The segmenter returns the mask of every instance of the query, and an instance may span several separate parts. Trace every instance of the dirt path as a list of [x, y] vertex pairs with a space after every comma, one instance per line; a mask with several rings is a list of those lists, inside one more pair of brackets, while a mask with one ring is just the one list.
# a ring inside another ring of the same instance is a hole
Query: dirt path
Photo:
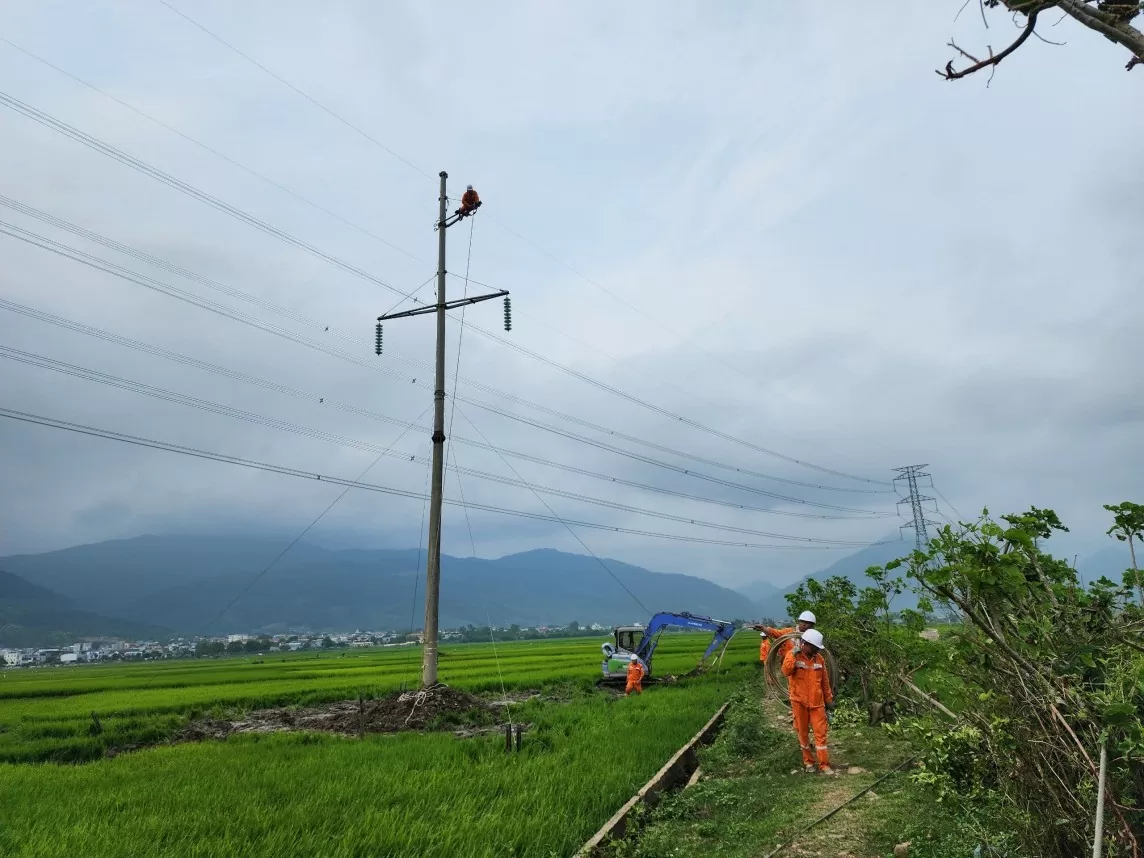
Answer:
[[917, 815], [910, 781], [903, 775], [895, 775], [808, 831], [807, 826], [861, 792], [909, 756], [907, 745], [884, 730], [867, 728], [855, 710], [836, 713], [829, 741], [836, 776], [805, 775], [788, 708], [774, 701], [760, 702], [762, 683], [751, 683], [732, 705], [724, 731], [714, 745], [702, 754], [703, 775], [697, 783], [663, 803], [635, 841], [633, 854], [642, 858], [664, 858], [701, 854], [708, 858], [765, 858], [785, 843], [775, 858], [889, 858], [910, 815]]

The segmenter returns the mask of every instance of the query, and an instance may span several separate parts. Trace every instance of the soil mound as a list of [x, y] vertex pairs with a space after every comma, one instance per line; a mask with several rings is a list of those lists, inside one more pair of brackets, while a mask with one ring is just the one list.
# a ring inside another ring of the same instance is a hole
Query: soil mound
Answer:
[[224, 739], [233, 733], [264, 733], [290, 731], [322, 731], [352, 735], [360, 732], [389, 733], [407, 730], [454, 729], [464, 726], [489, 723], [496, 720], [496, 707], [466, 692], [441, 685], [421, 691], [398, 692], [379, 699], [366, 701], [348, 700], [307, 708], [281, 707], [253, 711], [241, 720], [200, 719], [189, 724], [178, 737], [184, 741], [199, 741], [207, 739]]

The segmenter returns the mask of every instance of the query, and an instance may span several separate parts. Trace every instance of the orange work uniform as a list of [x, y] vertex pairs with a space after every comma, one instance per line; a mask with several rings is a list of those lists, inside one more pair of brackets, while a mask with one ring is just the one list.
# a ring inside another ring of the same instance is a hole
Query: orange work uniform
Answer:
[[770, 650], [770, 639], [766, 637], [762, 637], [760, 645], [760, 662], [765, 664]]
[[[788, 678], [794, 726], [799, 739], [804, 765], [811, 765], [816, 762], [821, 767], [830, 765], [827, 741], [828, 733], [828, 723], [825, 707], [834, 701], [826, 664], [820, 651], [811, 658], [804, 651], [796, 652], [792, 650], [785, 655], [782, 667], [783, 674]], [[815, 740], [815, 756], [811, 754], [808, 727], [813, 729]]]
[[627, 670], [627, 678], [625, 692], [626, 695], [630, 695], [634, 691], [638, 694], [642, 694], [642, 680], [644, 673], [644, 668], [640, 662], [635, 661], [629, 663]]
[[476, 191], [472, 189], [468, 189], [464, 193], [461, 199], [461, 210], [467, 212], [476, 208], [479, 202], [479, 197]]
[[[762, 627], [762, 631], [769, 637], [764, 641], [769, 655], [771, 639], [777, 639], [783, 636], [798, 631], [795, 627], [780, 628]], [[780, 659], [785, 659], [786, 654], [790, 652], [792, 648], [792, 642], [789, 640], [780, 645]], [[764, 660], [767, 657], [761, 653]]]

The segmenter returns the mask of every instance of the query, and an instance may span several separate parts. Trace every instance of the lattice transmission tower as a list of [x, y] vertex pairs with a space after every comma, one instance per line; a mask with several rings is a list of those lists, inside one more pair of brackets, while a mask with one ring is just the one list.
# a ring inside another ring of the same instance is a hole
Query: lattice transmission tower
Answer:
[[927, 527], [938, 528], [939, 524], [925, 517], [924, 502], [936, 502], [932, 497], [921, 495], [918, 488], [918, 479], [931, 477], [921, 470], [928, 465], [920, 464], [893, 469], [900, 474], [894, 478], [895, 486], [899, 480], [905, 480], [908, 487], [908, 496], [900, 499], [898, 505], [910, 503], [913, 518], [899, 529], [912, 528], [915, 534], [916, 547], [920, 551], [927, 540]]

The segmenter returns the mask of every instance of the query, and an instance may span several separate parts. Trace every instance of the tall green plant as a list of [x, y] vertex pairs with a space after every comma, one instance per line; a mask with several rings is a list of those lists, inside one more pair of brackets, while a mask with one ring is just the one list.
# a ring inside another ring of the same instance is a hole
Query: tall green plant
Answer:
[[1144, 604], [1144, 581], [1142, 581], [1135, 554], [1134, 541], [1138, 540], [1144, 543], [1144, 505], [1126, 501], [1116, 505], [1104, 505], [1105, 509], [1113, 513], [1114, 523], [1106, 533], [1128, 544], [1132, 566], [1132, 583], [1136, 587], [1142, 604]]

